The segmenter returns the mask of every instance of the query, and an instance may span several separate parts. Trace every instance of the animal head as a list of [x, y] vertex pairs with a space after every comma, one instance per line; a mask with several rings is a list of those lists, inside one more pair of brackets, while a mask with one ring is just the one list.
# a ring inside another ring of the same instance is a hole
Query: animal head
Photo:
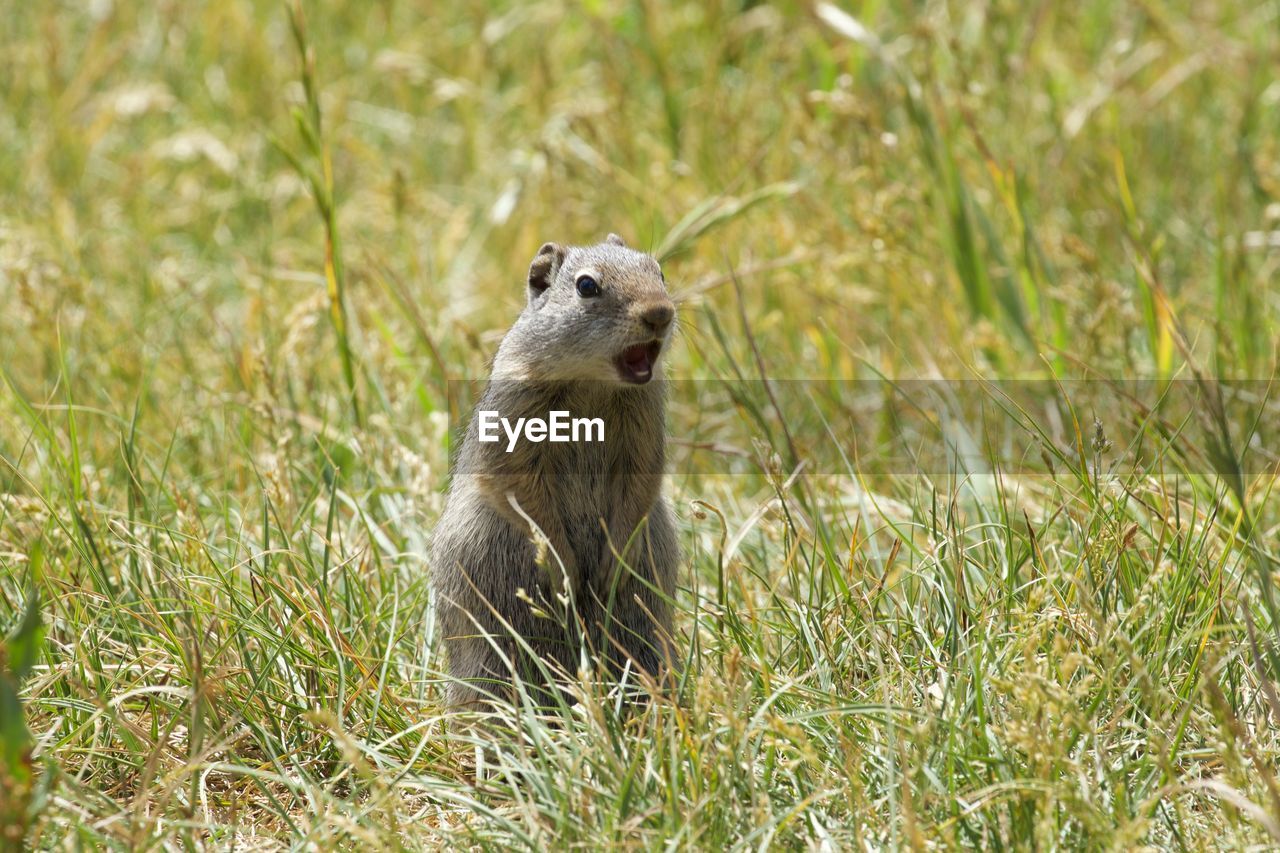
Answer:
[[611, 233], [603, 243], [586, 247], [568, 247], [553, 243], [544, 243], [532, 261], [527, 278], [527, 305], [501, 348], [494, 368], [523, 378], [554, 381], [593, 380], [636, 385], [648, 383], [658, 372], [659, 360], [668, 345], [677, 312], [668, 292], [660, 265], [651, 255], [628, 248], [621, 238]]

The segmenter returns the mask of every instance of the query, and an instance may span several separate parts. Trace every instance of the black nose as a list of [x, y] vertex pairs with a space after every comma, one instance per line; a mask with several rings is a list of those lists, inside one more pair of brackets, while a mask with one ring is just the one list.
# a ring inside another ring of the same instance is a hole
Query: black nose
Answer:
[[661, 333], [669, 326], [674, 317], [674, 306], [669, 302], [665, 301], [650, 304], [641, 310], [640, 318], [656, 333]]

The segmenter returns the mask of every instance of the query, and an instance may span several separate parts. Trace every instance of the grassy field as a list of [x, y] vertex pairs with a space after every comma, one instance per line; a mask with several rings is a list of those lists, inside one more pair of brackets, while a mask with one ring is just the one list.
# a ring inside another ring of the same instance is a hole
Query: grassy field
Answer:
[[[114, 847], [696, 848], [1240, 848], [1280, 843], [1277, 446], [1250, 434], [1280, 420], [1266, 381], [1277, 377], [1280, 235], [1280, 3], [1268, 0], [801, 4], [614, 2], [305, 3], [96, 1], [8, 4], [0, 34], [0, 632], [11, 633], [0, 675], [0, 845]], [[611, 230], [658, 254], [683, 307], [670, 375], [737, 392], [722, 406], [675, 395], [672, 434], [702, 436], [668, 480], [687, 558], [677, 618], [688, 657], [679, 692], [630, 717], [584, 677], [584, 703], [554, 725], [523, 714], [484, 779], [472, 779], [476, 742], [443, 713], [441, 663], [423, 557], [448, 477], [451, 379], [477, 378], [522, 303], [524, 271], [542, 241], [595, 242]], [[934, 379], [972, 402], [990, 378], [1040, 383], [1139, 378], [1198, 388], [1208, 401], [1180, 425], [1120, 403], [1063, 421], [1032, 409], [1024, 426], [1041, 448], [1015, 465], [982, 441], [945, 471], [862, 462], [852, 449], [870, 438], [833, 429], [845, 399], [885, 379]], [[761, 395], [760, 375], [826, 389], [804, 413]], [[1217, 406], [1219, 380], [1255, 380], [1254, 421]], [[1159, 449], [1139, 455], [1115, 437], [1136, 425]]]

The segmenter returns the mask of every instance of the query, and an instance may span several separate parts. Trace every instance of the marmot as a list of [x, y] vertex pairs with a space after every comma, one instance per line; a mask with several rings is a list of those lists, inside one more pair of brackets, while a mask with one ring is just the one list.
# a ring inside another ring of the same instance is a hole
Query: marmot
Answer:
[[[671, 604], [680, 556], [672, 510], [660, 492], [665, 458], [665, 390], [660, 368], [672, 331], [676, 312], [658, 262], [611, 233], [604, 243], [586, 248], [544, 244], [533, 260], [527, 277], [527, 304], [499, 346], [490, 376], [457, 453], [445, 508], [431, 541], [429, 564], [451, 680], [447, 692], [449, 706], [463, 709], [512, 699], [514, 678], [521, 678], [543, 705], [553, 700], [557, 673], [577, 673], [583, 648], [617, 678], [629, 667], [659, 679], [671, 670]], [[480, 413], [496, 413], [503, 419], [544, 418], [553, 412], [603, 421], [603, 442], [480, 440]]]

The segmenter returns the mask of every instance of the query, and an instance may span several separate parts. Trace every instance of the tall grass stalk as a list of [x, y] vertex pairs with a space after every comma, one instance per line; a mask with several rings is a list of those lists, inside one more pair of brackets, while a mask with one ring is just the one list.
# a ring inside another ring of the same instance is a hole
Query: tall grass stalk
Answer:
[[337, 219], [338, 214], [331, 151], [324, 124], [317, 78], [315, 50], [309, 42], [302, 0], [293, 0], [287, 5], [290, 28], [301, 64], [301, 79], [306, 109], [294, 107], [292, 114], [299, 135], [314, 164], [309, 165], [278, 140], [273, 139], [276, 149], [284, 155], [308, 186], [324, 226], [324, 274], [329, 307], [329, 316], [336, 338], [343, 377], [354, 422], [358, 426], [364, 426], [356, 383], [354, 358], [348, 328], [345, 269]]

